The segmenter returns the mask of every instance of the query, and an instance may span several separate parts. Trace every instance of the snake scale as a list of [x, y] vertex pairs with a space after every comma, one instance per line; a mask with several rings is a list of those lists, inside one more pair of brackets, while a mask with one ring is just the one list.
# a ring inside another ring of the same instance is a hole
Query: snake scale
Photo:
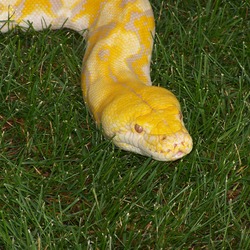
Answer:
[[192, 151], [192, 139], [184, 125], [180, 105], [174, 94], [164, 88], [152, 86], [150, 75], [150, 64], [155, 26], [153, 14], [150, 3], [146, 0], [19, 0], [0, 0], [0, 27], [1, 33], [7, 32], [18, 25], [26, 29], [31, 23], [35, 30], [42, 30], [45, 26], [55, 30], [64, 27], [72, 29], [84, 35], [87, 42], [87, 46], [83, 61], [81, 84], [85, 104], [88, 106], [98, 126], [101, 126], [106, 137], [111, 138], [115, 145], [125, 150], [148, 156], [160, 161], [171, 161], [179, 159]]

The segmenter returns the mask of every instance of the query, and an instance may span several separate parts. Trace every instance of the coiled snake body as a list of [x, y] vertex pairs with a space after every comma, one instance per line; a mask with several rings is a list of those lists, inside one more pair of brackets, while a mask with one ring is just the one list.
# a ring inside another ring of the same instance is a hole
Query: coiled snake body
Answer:
[[82, 78], [82, 86], [84, 101], [91, 111], [97, 124], [102, 126], [105, 135], [112, 140], [119, 148], [148, 156], [161, 161], [169, 161], [178, 159], [189, 153], [192, 148], [192, 140], [183, 123], [179, 102], [171, 92], [163, 88], [152, 86], [150, 76], [150, 63], [154, 32], [154, 20], [151, 6], [147, 0], [28, 0], [0, 0], [0, 24], [1, 32], [6, 32], [17, 25], [27, 28], [31, 23], [37, 31], [49, 26], [53, 29], [67, 27], [81, 33], [86, 30], [87, 48], [83, 59]]

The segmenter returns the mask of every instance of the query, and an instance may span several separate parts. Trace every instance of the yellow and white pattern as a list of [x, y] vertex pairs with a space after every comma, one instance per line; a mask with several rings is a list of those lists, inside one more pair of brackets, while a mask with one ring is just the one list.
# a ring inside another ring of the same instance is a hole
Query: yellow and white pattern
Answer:
[[[115, 144], [122, 149], [135, 152], [162, 161], [170, 161], [178, 159], [189, 153], [192, 149], [192, 140], [183, 123], [179, 102], [171, 92], [163, 88], [151, 86], [150, 73], [150, 64], [154, 32], [154, 19], [150, 3], [146, 0], [21, 0], [0, 0], [0, 26], [1, 32], [6, 32], [16, 26], [29, 27], [30, 22], [37, 31], [49, 27], [56, 29], [65, 27], [75, 30], [85, 35], [87, 40], [87, 48], [83, 59], [82, 78], [82, 87], [85, 103], [90, 109], [97, 124], [101, 124], [106, 136], [112, 139]], [[87, 29], [87, 34], [83, 31]]]

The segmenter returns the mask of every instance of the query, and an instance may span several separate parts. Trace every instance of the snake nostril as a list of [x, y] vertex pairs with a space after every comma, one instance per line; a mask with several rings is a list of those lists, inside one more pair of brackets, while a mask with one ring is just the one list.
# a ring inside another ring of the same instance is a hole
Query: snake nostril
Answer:
[[134, 128], [137, 133], [142, 133], [143, 131], [143, 127], [137, 124], [135, 124]]

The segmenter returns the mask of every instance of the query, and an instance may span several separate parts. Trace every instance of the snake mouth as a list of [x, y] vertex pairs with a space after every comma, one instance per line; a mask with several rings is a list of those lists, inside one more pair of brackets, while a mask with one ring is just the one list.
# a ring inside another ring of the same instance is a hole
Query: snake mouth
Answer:
[[[191, 150], [188, 152], [178, 151], [177, 153], [173, 153], [171, 157], [171, 161], [174, 161], [180, 159], [189, 153]], [[158, 160], [161, 160], [161, 156], [160, 159]]]
[[145, 133], [140, 141], [139, 147], [142, 153], [141, 154], [150, 156], [155, 159], [161, 161], [174, 161], [179, 159], [190, 153], [192, 149], [193, 145], [192, 139], [187, 130], [182, 129], [177, 132], [170, 135], [162, 134], [164, 135], [152, 135]]
[[[160, 161], [174, 161], [180, 159], [190, 153], [192, 149], [192, 144], [188, 144], [184, 145], [186, 146], [182, 145], [181, 149], [177, 149], [177, 150], [173, 148], [169, 148], [169, 147], [164, 150], [165, 149], [161, 149], [157, 150], [158, 149], [150, 150], [141, 150], [141, 154], [144, 155], [150, 156], [154, 159]], [[183, 148], [184, 147], [186, 148]]]
[[191, 136], [186, 132], [179, 132], [172, 135], [155, 135], [141, 134], [136, 136], [134, 133], [128, 133], [116, 135], [113, 139], [114, 143], [119, 147], [127, 151], [131, 151], [145, 156], [151, 157], [156, 160], [161, 161], [174, 161], [179, 159], [190, 153], [193, 145]]

